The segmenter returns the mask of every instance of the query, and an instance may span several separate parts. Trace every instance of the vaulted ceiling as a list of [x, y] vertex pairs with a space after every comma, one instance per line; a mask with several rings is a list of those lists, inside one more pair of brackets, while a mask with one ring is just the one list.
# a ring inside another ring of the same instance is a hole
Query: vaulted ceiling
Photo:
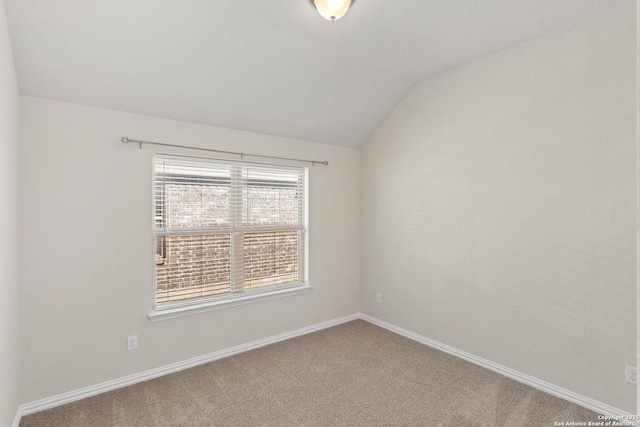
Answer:
[[21, 93], [28, 96], [42, 97], [137, 113], [353, 147], [361, 146], [406, 94], [420, 80], [565, 25], [624, 0], [355, 0], [347, 16], [333, 23], [322, 19], [309, 0], [4, 0]]

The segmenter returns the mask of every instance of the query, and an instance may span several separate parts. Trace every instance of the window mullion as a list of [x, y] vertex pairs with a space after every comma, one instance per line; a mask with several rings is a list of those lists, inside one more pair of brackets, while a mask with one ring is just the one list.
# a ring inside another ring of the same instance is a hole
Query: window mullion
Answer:
[[242, 167], [238, 166], [233, 166], [231, 172], [231, 192], [230, 196], [231, 224], [232, 231], [231, 236], [231, 292], [236, 293], [240, 293], [244, 291], [243, 254], [244, 238], [242, 230], [242, 189], [243, 185], [242, 178]]

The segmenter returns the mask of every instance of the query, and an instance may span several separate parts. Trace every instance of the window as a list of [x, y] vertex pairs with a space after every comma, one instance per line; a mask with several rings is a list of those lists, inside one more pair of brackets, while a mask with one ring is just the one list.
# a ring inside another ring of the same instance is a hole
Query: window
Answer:
[[155, 310], [202, 303], [237, 299], [245, 296], [304, 285], [305, 195], [305, 168], [299, 168], [162, 156], [156, 156], [154, 160], [155, 171], [154, 188], [155, 287]]

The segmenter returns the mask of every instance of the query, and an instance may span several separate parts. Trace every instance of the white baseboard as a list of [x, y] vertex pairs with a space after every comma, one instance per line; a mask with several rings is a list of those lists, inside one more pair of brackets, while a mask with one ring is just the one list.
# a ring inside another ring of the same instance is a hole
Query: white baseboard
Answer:
[[576, 404], [585, 408], [606, 416], [619, 416], [623, 417], [633, 415], [624, 411], [603, 403], [544, 381], [463, 351], [396, 326], [365, 314], [361, 313], [360, 318], [368, 322], [428, 346], [452, 355], [512, 379], [519, 382], [560, 398]]
[[21, 405], [14, 420], [13, 427], [18, 427], [20, 420], [22, 416], [59, 406], [140, 382], [149, 380], [216, 360], [262, 347], [271, 344], [311, 333], [357, 319], [361, 319], [418, 342], [465, 360], [514, 380], [596, 412], [603, 415], [614, 416], [630, 416], [631, 414], [608, 405], [498, 364], [425, 337], [362, 313], [357, 313], [252, 342], [194, 358], [102, 383]]
[[347, 322], [360, 319], [359, 313], [350, 315], [320, 323], [292, 331], [280, 334], [230, 348], [150, 370], [65, 393], [21, 405], [18, 409], [13, 427], [18, 427], [21, 417], [27, 415], [66, 404], [130, 385], [159, 377], [244, 352], [289, 339], [318, 331]]

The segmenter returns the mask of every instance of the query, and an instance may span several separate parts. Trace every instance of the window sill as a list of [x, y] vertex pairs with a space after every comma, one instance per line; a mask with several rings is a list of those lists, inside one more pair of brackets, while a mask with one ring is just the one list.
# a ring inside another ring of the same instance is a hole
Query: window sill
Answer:
[[307, 284], [302, 284], [294, 287], [282, 288], [270, 291], [250, 294], [187, 305], [156, 310], [152, 310], [148, 315], [149, 319], [153, 322], [174, 318], [215, 310], [241, 305], [277, 298], [299, 294], [308, 292], [314, 286]]

